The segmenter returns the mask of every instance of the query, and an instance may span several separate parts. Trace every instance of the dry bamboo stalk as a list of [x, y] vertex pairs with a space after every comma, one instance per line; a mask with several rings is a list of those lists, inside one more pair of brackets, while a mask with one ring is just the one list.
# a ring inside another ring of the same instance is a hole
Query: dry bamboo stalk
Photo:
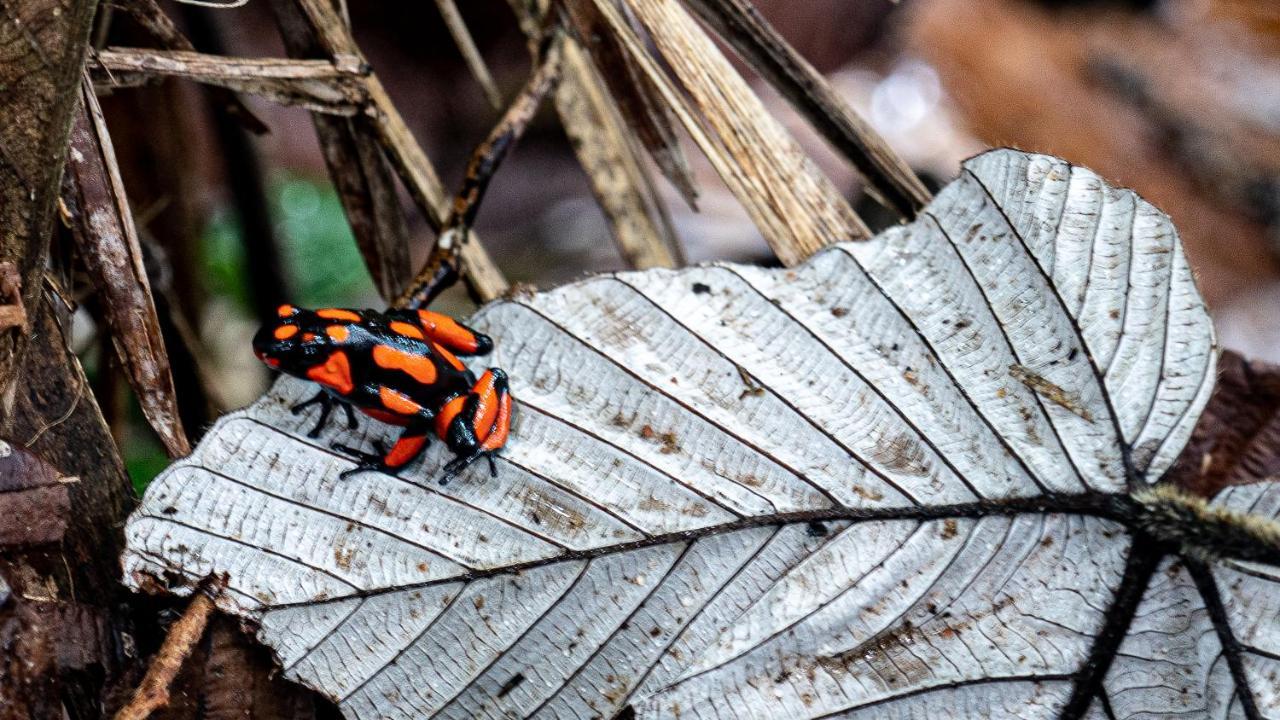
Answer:
[[615, 243], [630, 268], [675, 267], [677, 263], [671, 248], [676, 241], [673, 229], [662, 223], [661, 200], [636, 152], [637, 146], [581, 45], [575, 39], [567, 38], [564, 50], [564, 78], [556, 94], [556, 104], [566, 133], [570, 138], [580, 164], [588, 175], [596, 198], [610, 225]]
[[[563, 71], [555, 96], [556, 108], [580, 165], [586, 173], [594, 195], [610, 227], [611, 235], [625, 262], [631, 268], [674, 267], [678, 264], [673, 250], [677, 242], [673, 230], [667, 222], [661, 198], [639, 158], [637, 144], [581, 44], [571, 34], [563, 37]], [[531, 52], [536, 56], [543, 23], [522, 0], [511, 0], [510, 4], [529, 40]]]
[[161, 77], [179, 77], [240, 92], [254, 94], [283, 105], [298, 105], [314, 111], [348, 116], [358, 113], [368, 100], [364, 84], [364, 75], [359, 68], [342, 68], [323, 60], [292, 60], [272, 58], [243, 58], [219, 56], [187, 51], [166, 51], [130, 48], [112, 48], [98, 52], [93, 61], [96, 84], [117, 87], [140, 84]]
[[[389, 159], [416, 203], [431, 224], [438, 229], [443, 226], [450, 206], [450, 200], [431, 163], [410, 131], [375, 74], [370, 74], [366, 82], [374, 124]], [[362, 65], [358, 48], [342, 20], [326, 0], [297, 0], [297, 4], [311, 24], [322, 47], [341, 65], [344, 59]], [[468, 233], [468, 240], [461, 245], [461, 257], [464, 278], [472, 291], [483, 301], [498, 297], [510, 286], [473, 233]]]
[[752, 218], [783, 264], [796, 265], [820, 248], [838, 241], [870, 237], [869, 230], [831, 183], [765, 109], [733, 68], [691, 17], [672, 0], [628, 0], [690, 96], [687, 100], [674, 86], [609, 0], [594, 0], [602, 15], [648, 76], [652, 78], [685, 127]]
[[503, 98], [468, 29], [454, 0], [435, 0], [438, 9], [451, 35], [471, 73], [481, 87], [489, 103], [496, 109], [501, 109], [503, 105]]
[[785, 97], [839, 151], [846, 156], [868, 183], [868, 190], [886, 206], [909, 219], [930, 200], [930, 193], [907, 164], [870, 125], [863, 120], [832, 88], [829, 83], [764, 20], [748, 0], [687, 0], [692, 9]]
[[658, 169], [681, 194], [690, 208], [695, 210], [698, 193], [692, 171], [675, 128], [676, 119], [653, 84], [608, 29], [591, 0], [565, 0], [562, 5], [566, 19], [579, 43], [588, 53], [618, 112]]

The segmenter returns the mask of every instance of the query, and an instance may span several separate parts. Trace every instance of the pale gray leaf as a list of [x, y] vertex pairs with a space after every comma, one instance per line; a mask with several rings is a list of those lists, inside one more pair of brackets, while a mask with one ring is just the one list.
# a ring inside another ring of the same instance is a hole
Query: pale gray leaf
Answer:
[[[728, 265], [610, 275], [486, 306], [471, 322], [496, 340], [492, 359], [511, 375], [519, 415], [493, 480], [480, 463], [445, 487], [435, 483], [448, 454], [438, 443], [396, 477], [373, 473], [339, 481], [351, 460], [328, 449], [335, 440], [364, 445], [391, 430], [369, 421], [355, 437], [335, 424], [315, 440], [304, 437], [313, 420], [287, 411], [313, 391], [305, 382], [284, 378], [258, 403], [219, 422], [193, 455], [157, 478], [127, 527], [126, 579], [182, 587], [212, 572], [228, 575], [222, 608], [251, 620], [290, 678], [328, 695], [352, 718], [609, 717], [629, 707], [642, 717], [1268, 717], [1280, 715], [1280, 594], [1272, 558], [1280, 555], [1280, 493], [1273, 484], [1230, 489], [1208, 509], [1147, 492], [1180, 453], [1214, 385], [1213, 332], [1175, 232], [1165, 216], [1133, 194], [1054, 158], [997, 150], [973, 159], [917, 220], [865, 242], [835, 246], [791, 271]], [[1181, 533], [1215, 508], [1262, 548], [1245, 559], [1222, 550], [1212, 533]]]

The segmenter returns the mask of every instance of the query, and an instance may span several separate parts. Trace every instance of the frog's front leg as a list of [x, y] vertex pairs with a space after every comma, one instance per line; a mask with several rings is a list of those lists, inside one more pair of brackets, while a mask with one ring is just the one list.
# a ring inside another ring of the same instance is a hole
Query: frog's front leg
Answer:
[[314, 438], [318, 437], [327, 424], [334, 405], [337, 404], [341, 406], [346, 414], [348, 429], [353, 430], [358, 429], [358, 423], [353, 408], [350, 403], [335, 398], [324, 389], [319, 389], [316, 394], [307, 400], [297, 403], [290, 408], [291, 413], [296, 416], [308, 407], [315, 404], [321, 404], [321, 411], [315, 426], [307, 433], [307, 437]]
[[505, 444], [509, 435], [512, 418], [512, 398], [506, 373], [499, 368], [489, 368], [475, 384], [467, 395], [456, 398], [445, 406], [440, 416], [437, 431], [457, 457], [444, 466], [440, 484], [444, 485], [474, 462], [482, 457], [488, 460], [491, 477], [497, 474], [494, 456]]

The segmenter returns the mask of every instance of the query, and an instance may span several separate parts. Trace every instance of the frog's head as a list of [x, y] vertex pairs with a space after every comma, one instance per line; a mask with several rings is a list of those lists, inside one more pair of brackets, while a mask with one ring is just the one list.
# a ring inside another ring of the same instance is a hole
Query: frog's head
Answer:
[[305, 376], [306, 371], [327, 357], [333, 341], [328, 328], [334, 325], [334, 320], [323, 317], [320, 313], [326, 311], [313, 311], [286, 304], [278, 307], [276, 320], [263, 325], [253, 339], [254, 354], [269, 367], [297, 376]]

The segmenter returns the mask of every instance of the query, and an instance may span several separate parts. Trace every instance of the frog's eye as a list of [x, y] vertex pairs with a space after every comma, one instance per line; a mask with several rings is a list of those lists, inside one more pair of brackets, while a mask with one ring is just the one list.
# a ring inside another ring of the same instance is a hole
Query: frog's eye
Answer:
[[274, 330], [273, 335], [277, 340], [287, 340], [295, 335], [299, 332], [299, 328], [294, 325], [281, 325]]

